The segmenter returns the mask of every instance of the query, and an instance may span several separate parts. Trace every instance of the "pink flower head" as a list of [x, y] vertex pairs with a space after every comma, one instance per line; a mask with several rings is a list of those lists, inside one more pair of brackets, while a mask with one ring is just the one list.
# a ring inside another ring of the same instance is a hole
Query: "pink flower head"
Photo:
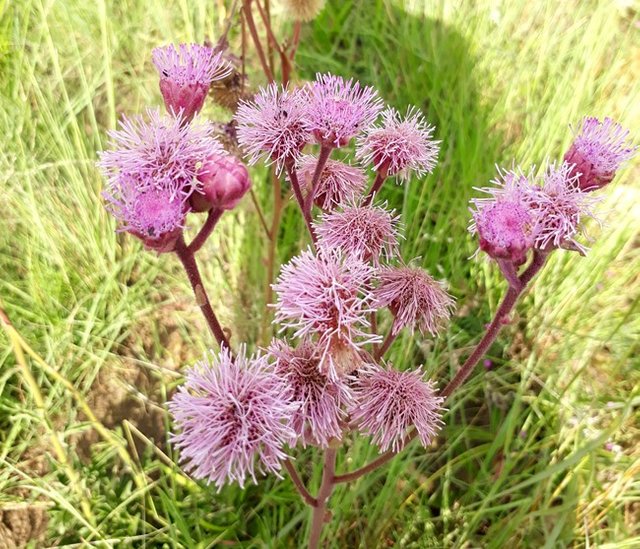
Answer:
[[434, 127], [428, 124], [421, 112], [413, 107], [408, 109], [407, 114], [403, 117], [393, 108], [386, 109], [382, 114], [382, 125], [369, 128], [358, 140], [356, 156], [367, 164], [372, 163], [376, 171], [383, 171], [390, 176], [398, 175], [401, 179], [408, 180], [413, 173], [420, 177], [425, 173], [431, 173], [436, 165], [440, 142], [432, 139]]
[[374, 121], [382, 107], [382, 102], [377, 93], [372, 87], [364, 87], [358, 82], [352, 79], [346, 80], [342, 77], [329, 74], [317, 74], [315, 81], [310, 84], [309, 91], [310, 101], [307, 118], [307, 127], [318, 143], [325, 146], [334, 147], [341, 147], [346, 145], [355, 135], [364, 130]]
[[379, 264], [380, 257], [383, 255], [388, 259], [396, 254], [398, 250], [398, 231], [397, 226], [399, 217], [382, 206], [372, 206], [349, 205], [343, 207], [341, 211], [335, 211], [323, 214], [320, 221], [315, 224], [319, 243], [322, 248], [342, 250], [347, 255], [353, 254], [359, 256], [364, 261], [372, 261], [375, 265]]
[[505, 259], [519, 266], [525, 262], [527, 253], [534, 245], [537, 229], [535, 212], [531, 211], [530, 198], [532, 186], [528, 178], [520, 171], [499, 171], [499, 177], [493, 180], [495, 187], [478, 189], [492, 196], [488, 198], [481, 198], [471, 200], [477, 209], [473, 212], [473, 218], [470, 228], [472, 234], [478, 233], [480, 249], [496, 260]]
[[277, 322], [284, 322], [284, 327], [296, 328], [295, 337], [317, 337], [320, 354], [319, 368], [335, 379], [359, 366], [357, 353], [361, 345], [380, 340], [380, 337], [364, 331], [369, 325], [368, 316], [374, 309], [372, 305], [373, 298], [369, 285], [375, 270], [356, 256], [342, 254], [336, 250], [321, 250], [317, 256], [307, 249], [284, 266], [277, 282], [273, 286], [278, 298], [275, 305]]
[[[341, 162], [329, 159], [326, 163], [321, 174], [314, 198], [315, 204], [323, 210], [328, 211], [348, 200], [354, 200], [362, 196], [367, 184], [367, 176], [360, 168]], [[308, 155], [302, 158], [298, 166], [299, 176], [306, 186], [310, 188], [318, 159], [314, 156]]]
[[265, 88], [261, 88], [251, 102], [241, 101], [236, 115], [238, 140], [249, 159], [249, 164], [252, 165], [262, 158], [270, 163], [275, 163], [279, 173], [287, 163], [295, 164], [303, 148], [310, 140], [310, 135], [306, 127], [305, 120], [308, 98], [305, 90], [280, 88], [275, 83]]
[[346, 406], [352, 404], [353, 398], [351, 389], [343, 379], [333, 379], [321, 372], [319, 366], [320, 358], [314, 344], [306, 339], [294, 349], [281, 340], [274, 340], [268, 351], [275, 359], [275, 369], [277, 374], [281, 376], [292, 389], [292, 399], [300, 405], [297, 411], [291, 416], [290, 425], [305, 446], [307, 442], [327, 448], [331, 439], [341, 439]]
[[442, 425], [441, 419], [443, 398], [437, 396], [434, 384], [423, 379], [422, 369], [402, 372], [392, 369], [385, 369], [379, 366], [372, 366], [369, 371], [361, 375], [355, 388], [356, 405], [350, 411], [352, 420], [363, 434], [372, 436], [374, 443], [384, 452], [391, 448], [396, 453], [403, 448], [406, 435], [410, 427], [415, 426], [422, 445], [428, 447]]
[[171, 188], [158, 188], [140, 184], [139, 179], [123, 175], [118, 178], [117, 184], [113, 184], [102, 194], [107, 202], [106, 208], [120, 223], [120, 229], [132, 233], [143, 241], [147, 248], [160, 252], [167, 252], [172, 251], [184, 225], [185, 217], [189, 209], [183, 198]]
[[374, 295], [379, 305], [389, 307], [395, 318], [392, 329], [394, 335], [399, 333], [402, 328], [409, 327], [412, 333], [415, 325], [424, 334], [428, 332], [435, 336], [442, 326], [449, 320], [454, 304], [454, 300], [444, 289], [441, 283], [435, 280], [421, 268], [406, 266], [382, 268], [378, 273], [380, 284], [374, 291]]
[[177, 48], [171, 44], [163, 47], [155, 48], [152, 53], [152, 58], [160, 76], [160, 88], [167, 110], [177, 115], [181, 113], [184, 120], [191, 120], [202, 108], [212, 82], [225, 78], [231, 73], [231, 67], [222, 58], [223, 52], [216, 52], [213, 48], [197, 44], [180, 44]]
[[572, 175], [579, 174], [577, 182], [582, 191], [592, 191], [602, 187], [611, 182], [620, 166], [634, 156], [637, 148], [633, 146], [628, 138], [630, 133], [610, 118], [605, 118], [603, 122], [593, 117], [585, 117], [582, 123], [581, 130], [575, 137], [573, 143], [563, 159], [573, 167]]
[[206, 211], [212, 208], [216, 209], [229, 210], [235, 208], [241, 199], [250, 188], [251, 184], [248, 172], [243, 163], [234, 156], [214, 154], [207, 158], [198, 177], [202, 184], [202, 190], [191, 195], [191, 202], [196, 211]]
[[529, 200], [538, 220], [535, 243], [536, 248], [544, 250], [560, 247], [585, 252], [586, 248], [573, 238], [581, 231], [584, 217], [596, 218], [592, 210], [593, 206], [599, 199], [580, 188], [578, 180], [579, 176], [566, 161], [559, 165], [550, 164], [544, 175], [542, 186], [533, 189]]
[[296, 435], [287, 425], [290, 416], [298, 408], [291, 400], [291, 391], [271, 369], [265, 356], [256, 355], [247, 358], [246, 348], [242, 347], [235, 358], [226, 349], [205, 359], [186, 372], [186, 383], [180, 387], [168, 405], [176, 426], [180, 432], [171, 438], [181, 453], [180, 459], [186, 470], [195, 476], [214, 483], [220, 489], [224, 484], [236, 481], [243, 487], [247, 475], [256, 483], [256, 472], [264, 474], [268, 472], [278, 474], [282, 460], [288, 458], [282, 447]]
[[120, 124], [121, 129], [109, 133], [110, 141], [110, 149], [101, 153], [98, 165], [107, 180], [107, 194], [118, 194], [113, 189], [120, 186], [121, 175], [135, 179], [140, 187], [140, 191], [151, 188], [171, 192], [172, 199], [179, 195], [186, 200], [192, 192], [201, 186], [197, 178], [202, 168], [202, 164], [209, 155], [214, 153], [223, 154], [224, 150], [217, 140], [212, 136], [213, 128], [210, 124], [182, 124], [182, 117], [161, 116], [157, 109], [147, 109], [147, 120], [140, 116], [129, 119], [124, 116]]

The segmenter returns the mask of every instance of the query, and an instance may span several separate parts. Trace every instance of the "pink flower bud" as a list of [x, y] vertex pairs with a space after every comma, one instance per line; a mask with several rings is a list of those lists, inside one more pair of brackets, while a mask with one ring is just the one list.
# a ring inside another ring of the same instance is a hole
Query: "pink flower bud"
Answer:
[[176, 114], [182, 112], [182, 115], [185, 120], [190, 120], [202, 109], [209, 90], [209, 85], [205, 85], [200, 83], [180, 84], [171, 79], [162, 78], [159, 83], [160, 90], [164, 100], [165, 105], [167, 109]]
[[577, 182], [581, 191], [594, 191], [610, 183], [614, 178], [618, 169], [635, 154], [637, 147], [633, 146], [629, 138], [629, 132], [610, 118], [606, 118], [602, 121], [593, 117], [586, 117], [570, 148], [563, 158], [572, 168], [572, 175], [577, 176]]
[[202, 190], [192, 195], [191, 204], [196, 211], [206, 211], [212, 208], [226, 210], [234, 209], [240, 200], [249, 189], [251, 184], [247, 169], [236, 157], [216, 154], [208, 157], [203, 166], [198, 176], [198, 180], [202, 183]]

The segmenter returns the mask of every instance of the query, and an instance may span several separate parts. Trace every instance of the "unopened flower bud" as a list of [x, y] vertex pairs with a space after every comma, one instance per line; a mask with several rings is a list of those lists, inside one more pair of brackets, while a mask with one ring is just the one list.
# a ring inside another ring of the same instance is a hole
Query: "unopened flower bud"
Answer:
[[583, 191], [594, 191], [610, 183], [614, 178], [621, 165], [635, 154], [637, 147], [632, 146], [628, 137], [630, 132], [609, 118], [605, 118], [602, 122], [596, 118], [586, 117], [583, 121], [580, 132], [576, 136], [570, 148], [565, 155], [564, 159], [572, 168], [572, 175], [576, 175], [579, 188]]
[[206, 211], [212, 208], [216, 209], [229, 210], [233, 209], [251, 186], [249, 175], [247, 170], [243, 163], [233, 156], [220, 155], [216, 154], [209, 157], [205, 162], [198, 176], [199, 180], [202, 184], [202, 191], [194, 193], [191, 199], [191, 204], [195, 211]]
[[527, 252], [533, 245], [535, 240], [534, 229], [534, 219], [524, 204], [515, 201], [503, 200], [487, 204], [475, 214], [475, 225], [479, 238], [480, 249], [495, 259], [505, 259], [519, 266], [525, 262]]
[[230, 68], [227, 62], [222, 59], [222, 52], [216, 52], [213, 48], [196, 44], [182, 44], [177, 48], [173, 45], [153, 49], [153, 60], [160, 74], [160, 89], [167, 109], [175, 114], [182, 113], [183, 119], [190, 120], [201, 110], [212, 82], [227, 77], [230, 73]]

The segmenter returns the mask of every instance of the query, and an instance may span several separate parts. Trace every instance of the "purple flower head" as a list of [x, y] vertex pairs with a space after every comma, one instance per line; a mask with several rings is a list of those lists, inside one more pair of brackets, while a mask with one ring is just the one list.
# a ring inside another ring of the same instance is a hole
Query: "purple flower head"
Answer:
[[232, 155], [222, 155], [214, 154], [207, 158], [198, 177], [202, 184], [202, 190], [193, 194], [191, 198], [191, 203], [195, 211], [207, 211], [211, 208], [225, 210], [230, 210], [236, 207], [242, 198], [251, 187], [251, 183], [247, 169], [242, 162]]
[[364, 87], [358, 82], [352, 79], [346, 80], [342, 77], [329, 74], [316, 74], [316, 80], [309, 85], [310, 102], [307, 117], [307, 127], [319, 144], [330, 147], [343, 147], [358, 133], [368, 128], [375, 119], [382, 108], [382, 101], [375, 90], [371, 87]]
[[477, 189], [492, 196], [471, 200], [477, 210], [472, 210], [473, 218], [469, 229], [472, 234], [478, 234], [480, 249], [496, 260], [508, 260], [516, 265], [520, 265], [525, 262], [527, 253], [534, 245], [537, 229], [535, 212], [531, 211], [530, 198], [532, 186], [528, 178], [520, 171], [499, 171], [499, 177], [493, 180], [495, 187]]
[[354, 204], [343, 206], [342, 211], [335, 211], [323, 214], [320, 221], [315, 223], [316, 230], [320, 247], [327, 249], [338, 249], [349, 255], [354, 254], [366, 261], [372, 261], [375, 265], [379, 264], [380, 258], [383, 254], [387, 259], [397, 254], [398, 248], [398, 218], [394, 211], [390, 211], [382, 206], [362, 206]]
[[454, 304], [454, 300], [444, 289], [442, 284], [433, 279], [427, 272], [420, 268], [403, 265], [399, 267], [384, 267], [378, 273], [379, 285], [374, 291], [374, 295], [378, 304], [382, 306], [388, 306], [395, 317], [392, 329], [394, 335], [399, 333], [402, 328], [407, 327], [413, 332], [415, 325], [424, 334], [428, 332], [435, 336], [445, 323], [449, 320]]
[[273, 286], [278, 298], [275, 308], [277, 321], [296, 330], [295, 337], [317, 337], [317, 345], [320, 350], [319, 368], [333, 378], [339, 377], [359, 366], [357, 351], [361, 345], [380, 340], [380, 337], [364, 331], [369, 325], [368, 316], [373, 310], [373, 297], [369, 285], [375, 270], [356, 256], [342, 254], [336, 250], [321, 250], [317, 256], [308, 250], [293, 258], [283, 268], [277, 282]]
[[[363, 170], [357, 167], [341, 162], [329, 159], [326, 163], [321, 174], [314, 198], [315, 204], [324, 211], [329, 211], [346, 201], [354, 200], [362, 196], [367, 184], [367, 177]], [[314, 156], [308, 155], [302, 157], [298, 165], [299, 176], [304, 185], [309, 189], [312, 181], [318, 159]]]
[[217, 140], [212, 136], [213, 128], [210, 124], [183, 124], [182, 117], [161, 116], [157, 109], [147, 109], [147, 119], [139, 116], [130, 119], [123, 117], [119, 130], [110, 132], [110, 149], [101, 153], [98, 165], [107, 181], [107, 194], [117, 195], [121, 177], [133, 178], [137, 181], [141, 191], [152, 188], [171, 192], [173, 199], [179, 196], [186, 200], [192, 192], [201, 186], [197, 178], [202, 168], [203, 163], [210, 154], [224, 154], [224, 150]]
[[147, 248], [162, 252], [172, 251], [184, 225], [185, 217], [189, 209], [183, 198], [171, 188], [158, 188], [141, 185], [139, 180], [125, 174], [119, 177], [116, 184], [111, 185], [103, 194], [106, 201], [106, 208], [119, 222], [120, 226], [119, 230], [130, 232], [140, 238]]
[[294, 164], [301, 154], [302, 149], [310, 140], [310, 135], [306, 127], [305, 120], [308, 98], [305, 90], [279, 88], [275, 83], [265, 88], [261, 88], [251, 102], [241, 101], [236, 114], [238, 140], [249, 159], [249, 164], [253, 165], [261, 158], [270, 163], [275, 163], [279, 173], [287, 163]]
[[405, 438], [410, 427], [415, 426], [422, 445], [427, 447], [436, 435], [442, 424], [441, 418], [443, 398], [437, 396], [434, 384], [429, 381], [424, 381], [422, 369], [400, 372], [392, 368], [386, 369], [379, 366], [371, 366], [370, 370], [359, 377], [355, 390], [356, 405], [350, 411], [351, 418], [361, 432], [372, 437], [374, 442], [382, 452], [392, 449], [395, 453], [400, 451], [404, 445]]
[[211, 353], [211, 361], [207, 357], [186, 373], [186, 383], [180, 387], [168, 405], [179, 433], [171, 438], [180, 451], [180, 459], [186, 470], [196, 477], [212, 482], [220, 489], [224, 484], [236, 481], [243, 487], [247, 475], [256, 483], [256, 473], [279, 472], [282, 460], [288, 458], [282, 447], [296, 436], [287, 423], [297, 407], [291, 400], [291, 391], [269, 365], [266, 357], [258, 355], [247, 357], [244, 345], [234, 359], [227, 349], [217, 354]]
[[382, 114], [382, 125], [370, 127], [358, 140], [356, 156], [367, 164], [372, 163], [376, 171], [382, 171], [390, 176], [398, 175], [401, 179], [408, 180], [413, 173], [420, 177], [425, 173], [431, 173], [436, 165], [440, 142], [432, 139], [434, 127], [428, 124], [421, 112], [413, 107], [408, 109], [407, 114], [403, 117], [394, 108], [387, 108]]
[[583, 252], [587, 249], [574, 238], [582, 229], [583, 222], [585, 217], [596, 218], [592, 210], [598, 198], [581, 189], [578, 182], [578, 176], [566, 161], [559, 165], [550, 164], [543, 176], [542, 186], [537, 186], [531, 191], [530, 202], [538, 220], [535, 243], [536, 249], [547, 250], [560, 247]]
[[629, 132], [610, 118], [605, 118], [603, 122], [593, 117], [585, 117], [582, 123], [581, 130], [577, 133], [569, 150], [565, 155], [564, 159], [568, 164], [573, 165], [572, 175], [579, 175], [577, 183], [582, 191], [592, 191], [602, 187], [611, 182], [620, 166], [634, 156], [637, 147], [632, 146], [629, 136]]
[[291, 417], [290, 425], [303, 445], [312, 444], [327, 447], [332, 439], [341, 439], [346, 412], [345, 407], [353, 403], [352, 391], [344, 379], [333, 379], [321, 372], [319, 367], [320, 357], [314, 344], [307, 340], [299, 344], [297, 348], [293, 348], [280, 340], [274, 340], [268, 350], [275, 359], [275, 372], [282, 377], [291, 388], [293, 401], [298, 403], [299, 407]]
[[197, 44], [180, 44], [177, 48], [171, 44], [163, 47], [155, 48], [152, 53], [152, 58], [160, 76], [160, 88], [167, 110], [175, 114], [182, 113], [183, 120], [191, 120], [202, 108], [212, 82], [227, 77], [231, 72], [231, 67], [222, 58], [223, 52], [216, 52], [213, 48]]

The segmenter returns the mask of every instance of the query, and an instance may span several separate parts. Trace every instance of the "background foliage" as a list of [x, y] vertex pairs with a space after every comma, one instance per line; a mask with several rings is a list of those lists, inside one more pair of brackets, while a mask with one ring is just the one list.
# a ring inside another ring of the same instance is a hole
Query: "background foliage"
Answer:
[[[222, 0], [23, 1], [0, 3], [0, 274], [0, 302], [18, 332], [0, 332], [0, 547], [32, 538], [34, 545], [210, 547], [295, 547], [305, 530], [307, 513], [288, 480], [269, 478], [243, 492], [231, 486], [218, 493], [185, 477], [174, 465], [163, 403], [180, 378], [179, 370], [212, 345], [175, 258], [142, 253], [135, 239], [117, 236], [99, 197], [101, 182], [93, 162], [119, 115], [161, 103], [149, 51], [159, 43], [215, 38], [226, 14]], [[592, 227], [596, 239], [587, 257], [557, 253], [491, 351], [494, 369], [478, 372], [451, 403], [438, 445], [425, 451], [415, 446], [373, 475], [338, 489], [333, 497], [334, 525], [326, 531], [331, 546], [466, 547], [633, 547], [640, 543], [639, 360], [639, 172], [637, 159], [606, 192], [604, 228]], [[319, 18], [305, 28], [299, 58], [301, 79], [326, 71], [355, 76], [378, 89], [398, 109], [414, 103], [424, 110], [443, 143], [440, 165], [432, 176], [403, 186], [385, 185], [384, 196], [401, 214], [406, 231], [403, 257], [417, 256], [433, 275], [447, 280], [460, 308], [447, 334], [436, 342], [399, 339], [391, 356], [399, 367], [423, 363], [435, 378], [447, 380], [480, 334], [504, 288], [494, 269], [484, 261], [468, 259], [476, 246], [466, 232], [468, 198], [492, 177], [495, 163], [540, 163], [546, 157], [559, 158], [572, 138], [567, 126], [586, 114], [617, 117], [637, 136], [640, 113], [640, 31], [637, 4], [588, 1], [433, 2], [424, 0], [331, 0]], [[258, 340], [264, 298], [266, 245], [250, 199], [225, 219], [204, 254], [203, 268], [224, 320], [238, 339]], [[277, 252], [284, 262], [304, 243], [302, 225], [294, 205], [286, 209]], [[376, 455], [366, 441], [357, 441], [340, 457], [339, 470], [353, 467]], [[254, 171], [255, 192], [268, 214], [271, 195], [265, 172]], [[319, 482], [319, 464], [310, 450], [298, 462], [305, 475]], [[253, 86], [262, 82], [254, 59], [248, 59]], [[211, 108], [206, 113], [218, 119], [229, 115]]]

